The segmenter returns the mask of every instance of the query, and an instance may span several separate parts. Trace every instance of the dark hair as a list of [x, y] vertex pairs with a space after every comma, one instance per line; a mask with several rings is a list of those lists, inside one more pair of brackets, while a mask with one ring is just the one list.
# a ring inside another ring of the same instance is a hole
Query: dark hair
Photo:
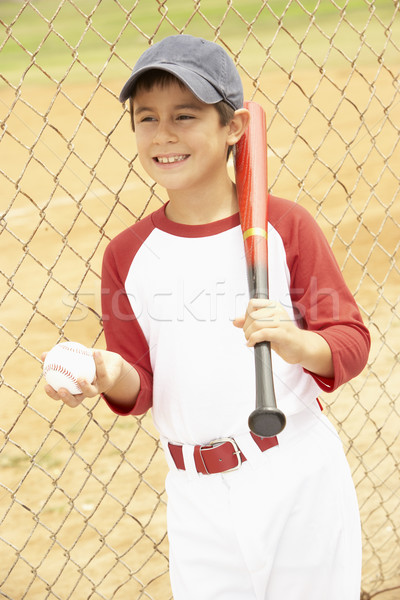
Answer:
[[[176, 83], [183, 89], [187, 89], [184, 83], [174, 75], [166, 71], [159, 69], [152, 69], [147, 71], [139, 77], [134, 87], [131, 95], [129, 99], [129, 105], [131, 125], [133, 131], [135, 131], [133, 108], [133, 101], [138, 90], [139, 91], [150, 91], [155, 85], [159, 85], [161, 87], [166, 87], [172, 83]], [[220, 119], [221, 126], [228, 125], [233, 118], [235, 112], [233, 108], [224, 101], [221, 101], [213, 105], [216, 109]], [[229, 147], [227, 157], [229, 157], [233, 147]]]

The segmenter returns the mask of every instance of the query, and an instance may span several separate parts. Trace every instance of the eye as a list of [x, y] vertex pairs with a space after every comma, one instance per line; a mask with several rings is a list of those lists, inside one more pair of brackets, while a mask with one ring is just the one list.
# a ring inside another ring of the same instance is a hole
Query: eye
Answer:
[[190, 120], [195, 118], [194, 116], [186, 114], [182, 114], [184, 115], [179, 115], [177, 118], [177, 120]]

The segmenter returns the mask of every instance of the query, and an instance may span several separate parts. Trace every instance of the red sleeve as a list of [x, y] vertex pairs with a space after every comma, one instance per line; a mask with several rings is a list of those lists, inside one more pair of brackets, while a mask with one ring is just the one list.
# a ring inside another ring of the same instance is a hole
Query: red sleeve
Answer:
[[291, 279], [291, 297], [300, 326], [320, 334], [330, 346], [333, 359], [334, 379], [323, 378], [311, 373], [317, 383], [324, 391], [331, 392], [360, 373], [367, 361], [370, 348], [370, 335], [362, 320], [361, 314], [351, 293], [347, 286], [331, 249], [322, 231], [313, 218], [304, 208], [292, 202], [271, 198], [270, 219], [281, 234], [284, 242]]
[[150, 219], [146, 219], [128, 229], [114, 239], [106, 249], [103, 260], [101, 289], [103, 325], [108, 350], [119, 353], [123, 358], [137, 370], [140, 378], [140, 392], [133, 409], [128, 413], [122, 413], [104, 396], [105, 401], [116, 414], [130, 414], [137, 415], [145, 413], [152, 405], [152, 396], [153, 376], [150, 361], [148, 344], [134, 314], [125, 289], [125, 280], [134, 257], [137, 251], [152, 229], [152, 223]]

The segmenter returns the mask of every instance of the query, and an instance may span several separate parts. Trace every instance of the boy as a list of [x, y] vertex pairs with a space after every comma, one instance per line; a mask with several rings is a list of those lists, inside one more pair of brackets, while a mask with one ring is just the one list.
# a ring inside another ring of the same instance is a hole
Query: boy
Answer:
[[[370, 338], [323, 234], [305, 210], [291, 202], [271, 196], [269, 212], [269, 255], [270, 301], [248, 299], [246, 269], [235, 188], [227, 173], [227, 154], [244, 133], [250, 116], [243, 106], [242, 84], [233, 62], [219, 45], [186, 35], [170, 36], [146, 50], [138, 61], [119, 98], [129, 102], [139, 157], [147, 173], [168, 191], [169, 203], [116, 237], [105, 251], [102, 279], [103, 318], [108, 351], [95, 351], [97, 374], [95, 383], [80, 382], [83, 392], [79, 397], [45, 388], [50, 396], [74, 407], [85, 398], [102, 393], [110, 408], [119, 415], [140, 414], [151, 408], [170, 469], [167, 480], [171, 581], [175, 600], [355, 600], [359, 598], [361, 558], [360, 527], [355, 491], [338, 436], [321, 412], [317, 400], [320, 389], [330, 392], [359, 373], [367, 361]], [[253, 345], [263, 340], [271, 341], [277, 403], [288, 419], [284, 431], [275, 438], [258, 438], [248, 432], [247, 419], [254, 406], [254, 378]]]

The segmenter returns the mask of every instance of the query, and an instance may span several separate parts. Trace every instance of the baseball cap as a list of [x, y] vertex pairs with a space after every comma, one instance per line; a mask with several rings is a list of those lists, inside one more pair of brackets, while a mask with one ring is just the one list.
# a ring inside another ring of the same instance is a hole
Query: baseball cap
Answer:
[[198, 37], [185, 34], [181, 34], [167, 37], [148, 48], [140, 57], [134, 67], [131, 75], [122, 89], [119, 98], [120, 102], [125, 102], [132, 94], [137, 79], [145, 72], [152, 69], [164, 70], [172, 74], [184, 83], [198, 99], [207, 104], [214, 104], [223, 100], [235, 110], [243, 107], [243, 88], [239, 74], [233, 61], [223, 48], [217, 44]]

